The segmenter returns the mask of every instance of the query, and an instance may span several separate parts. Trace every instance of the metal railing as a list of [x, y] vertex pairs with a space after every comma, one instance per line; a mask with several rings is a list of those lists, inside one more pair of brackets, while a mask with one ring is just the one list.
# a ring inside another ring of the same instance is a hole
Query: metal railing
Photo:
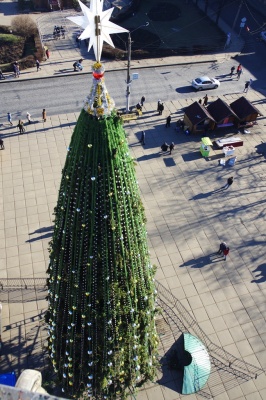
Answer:
[[45, 288], [46, 286], [46, 278], [0, 278], [0, 290], [9, 289], [26, 289]]

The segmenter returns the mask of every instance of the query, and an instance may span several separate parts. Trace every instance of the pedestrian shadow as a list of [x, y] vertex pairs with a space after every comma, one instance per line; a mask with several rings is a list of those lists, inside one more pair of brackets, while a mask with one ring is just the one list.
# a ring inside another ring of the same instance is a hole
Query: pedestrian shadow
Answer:
[[266, 263], [259, 265], [256, 269], [251, 272], [257, 273], [257, 275], [255, 275], [255, 279], [252, 280], [251, 283], [262, 283], [266, 281]]
[[200, 193], [196, 195], [189, 199], [190, 201], [193, 200], [197, 200], [204, 199], [208, 197], [209, 197], [215, 193], [215, 191], [209, 191], [211, 192], [204, 193]]
[[140, 157], [139, 157], [135, 160], [139, 162], [142, 161], [147, 161], [151, 159], [158, 158], [160, 157], [160, 154], [158, 153], [154, 153], [149, 155], [144, 155]]
[[59, 127], [69, 127], [77, 124], [75, 123], [77, 122], [71, 122], [67, 123], [64, 123], [59, 125]]
[[73, 68], [68, 68], [70, 69], [61, 69], [55, 72], [54, 71], [54, 75], [56, 75], [64, 73], [73, 73], [73, 74], [77, 72], [80, 72], [78, 71], [73, 71]]
[[50, 238], [53, 234], [53, 232], [54, 226], [48, 226], [50, 227], [45, 227], [38, 229], [33, 232], [29, 233], [29, 235], [40, 234], [40, 236], [27, 240], [26, 243], [31, 243], [40, 240]]
[[185, 262], [179, 266], [180, 268], [184, 267], [188, 267], [192, 268], [197, 269], [203, 268], [213, 263], [219, 262], [223, 260], [222, 255], [220, 255], [215, 252], [216, 253], [211, 253], [210, 255], [199, 257], [196, 259], [192, 259], [188, 261]]

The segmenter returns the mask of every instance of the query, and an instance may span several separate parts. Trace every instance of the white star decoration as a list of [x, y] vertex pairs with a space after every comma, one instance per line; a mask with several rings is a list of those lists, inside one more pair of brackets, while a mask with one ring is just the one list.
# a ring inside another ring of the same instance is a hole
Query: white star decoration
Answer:
[[83, 33], [79, 37], [81, 40], [89, 38], [90, 40], [88, 50], [93, 46], [94, 53], [96, 58], [96, 61], [100, 61], [102, 50], [103, 43], [104, 41], [113, 47], [115, 47], [109, 34], [116, 33], [128, 32], [129, 31], [109, 21], [114, 8], [111, 8], [105, 11], [102, 10], [103, 6], [103, 0], [90, 0], [90, 9], [86, 6], [80, 1], [78, 0], [84, 16], [68, 17], [69, 21], [70, 20], [84, 29]]

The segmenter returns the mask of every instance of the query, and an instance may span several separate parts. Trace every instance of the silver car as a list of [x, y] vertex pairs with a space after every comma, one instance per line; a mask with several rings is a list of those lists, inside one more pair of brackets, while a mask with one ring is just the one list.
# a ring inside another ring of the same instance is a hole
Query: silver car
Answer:
[[203, 76], [198, 78], [197, 78], [192, 81], [192, 86], [197, 90], [214, 89], [218, 88], [220, 85], [220, 81], [214, 78], [210, 78], [207, 76]]

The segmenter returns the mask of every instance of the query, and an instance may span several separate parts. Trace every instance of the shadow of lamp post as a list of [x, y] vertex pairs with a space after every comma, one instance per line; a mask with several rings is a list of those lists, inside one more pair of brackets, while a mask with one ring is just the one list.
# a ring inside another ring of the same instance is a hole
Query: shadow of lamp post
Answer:
[[131, 56], [131, 47], [132, 43], [131, 38], [131, 33], [142, 27], [147, 27], [149, 24], [149, 22], [145, 22], [147, 23], [141, 25], [132, 31], [130, 32], [129, 30], [128, 35], [128, 55], [127, 74], [127, 78], [126, 82], [127, 86], [126, 95], [126, 112], [127, 114], [130, 110], [129, 108], [130, 94], [130, 89], [132, 80], [131, 79], [130, 74]]

